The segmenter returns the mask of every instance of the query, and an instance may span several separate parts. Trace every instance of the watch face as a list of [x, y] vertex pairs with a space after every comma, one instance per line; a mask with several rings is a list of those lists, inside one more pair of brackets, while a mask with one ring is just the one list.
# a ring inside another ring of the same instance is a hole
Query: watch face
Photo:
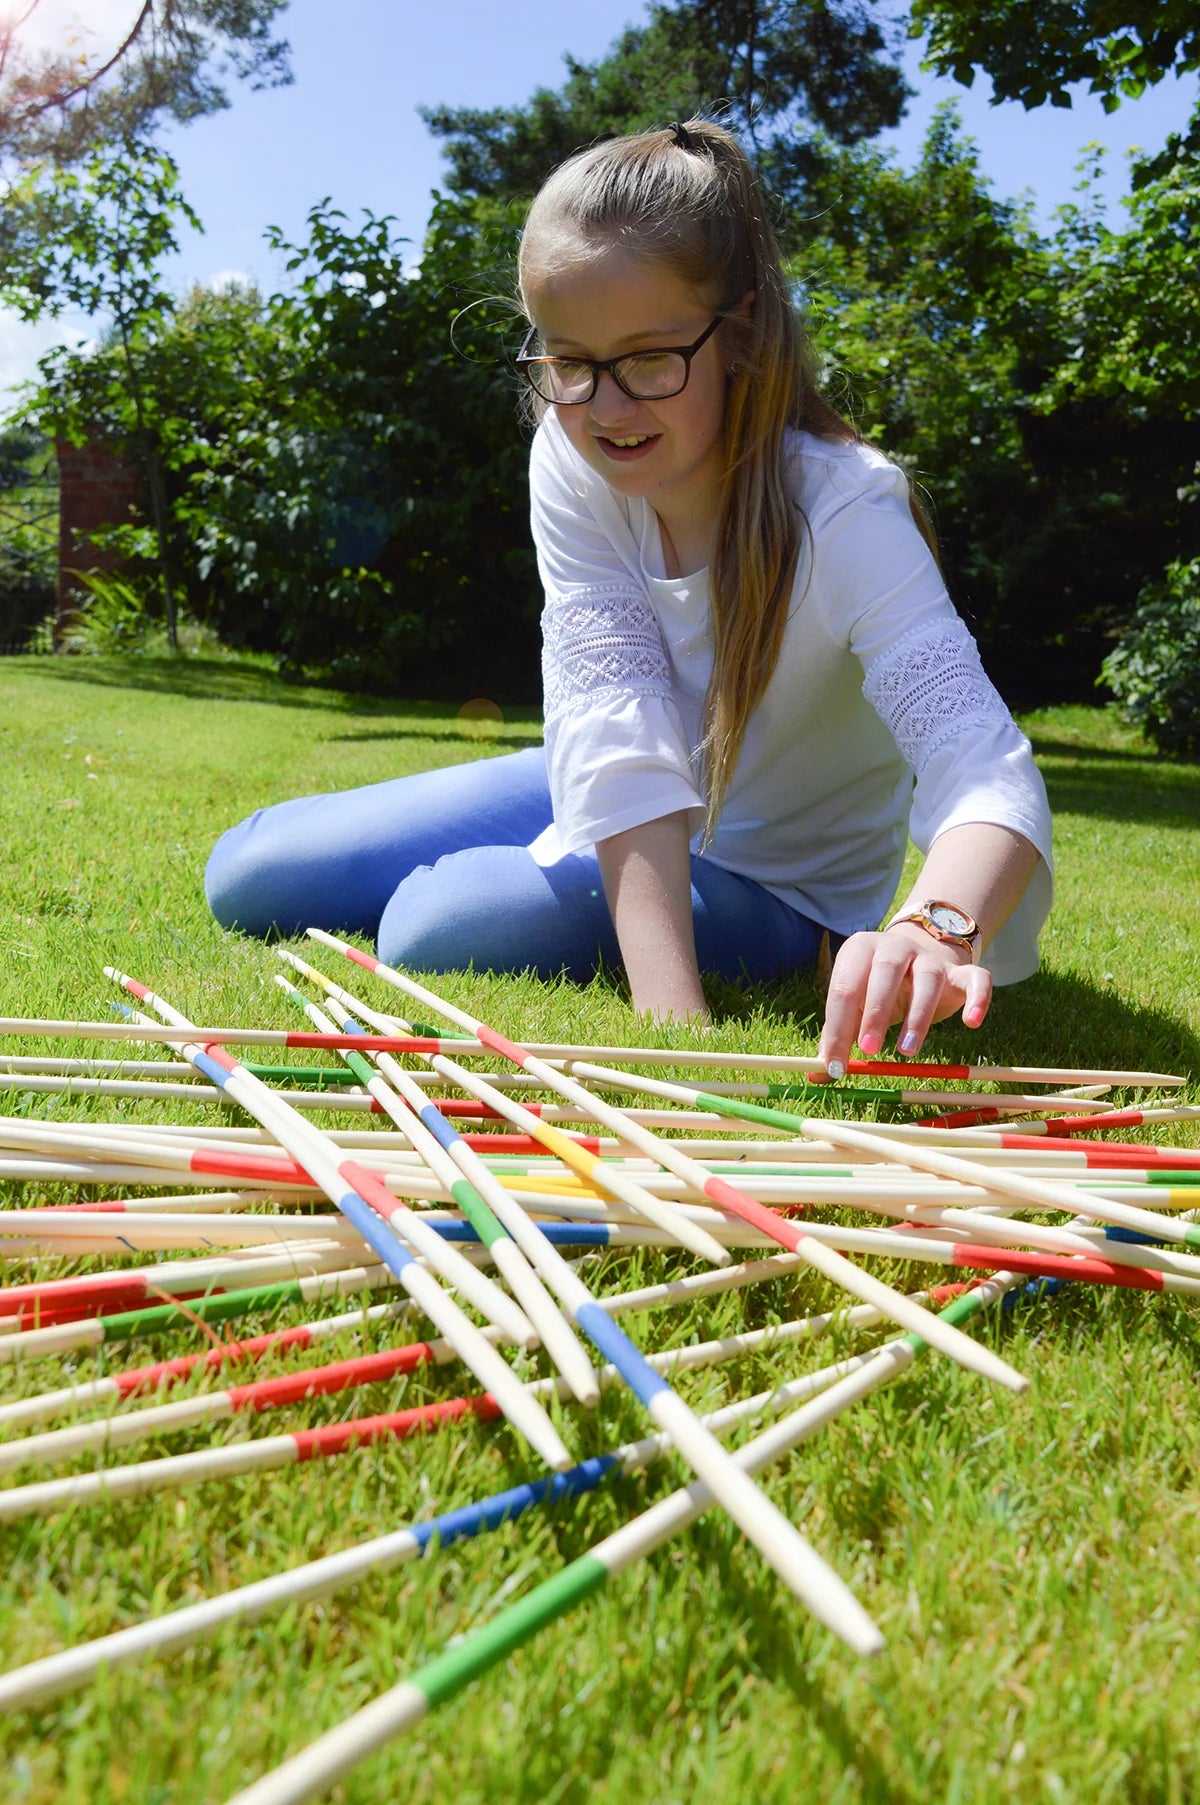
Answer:
[[946, 904], [934, 903], [927, 907], [927, 914], [934, 925], [943, 932], [958, 936], [969, 936], [975, 932], [975, 925], [972, 919], [960, 911]]

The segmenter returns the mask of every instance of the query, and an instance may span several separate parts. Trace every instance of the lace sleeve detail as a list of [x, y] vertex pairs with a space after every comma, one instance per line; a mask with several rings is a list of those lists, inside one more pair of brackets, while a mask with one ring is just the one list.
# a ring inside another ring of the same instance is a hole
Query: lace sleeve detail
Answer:
[[983, 669], [976, 644], [964, 622], [929, 622], [910, 630], [870, 665], [863, 684], [863, 693], [892, 734], [903, 757], [919, 776], [924, 765], [949, 739], [969, 730], [987, 731], [1011, 719], [1009, 711]]
[[607, 693], [668, 698], [672, 695], [670, 668], [655, 615], [647, 599], [625, 585], [615, 584], [576, 590], [565, 596], [548, 598], [543, 614], [543, 688], [544, 714], [547, 722], [605, 699]]

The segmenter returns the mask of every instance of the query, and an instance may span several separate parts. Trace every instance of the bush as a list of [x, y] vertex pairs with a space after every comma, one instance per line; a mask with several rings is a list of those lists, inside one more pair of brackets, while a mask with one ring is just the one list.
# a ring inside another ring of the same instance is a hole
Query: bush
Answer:
[[1112, 689], [1129, 720], [1144, 730], [1161, 752], [1188, 756], [1200, 752], [1200, 558], [1170, 563], [1160, 581], [1146, 586], [1140, 593], [1133, 619], [1102, 666], [1100, 681]]
[[[216, 658], [230, 655], [211, 627], [184, 613], [179, 616], [176, 648], [171, 647], [161, 613], [159, 595], [114, 573], [76, 571], [72, 573], [88, 594], [64, 635], [60, 649], [69, 653], [106, 657], [139, 653], [162, 657], [178, 654]], [[52, 618], [42, 631], [53, 630]]]

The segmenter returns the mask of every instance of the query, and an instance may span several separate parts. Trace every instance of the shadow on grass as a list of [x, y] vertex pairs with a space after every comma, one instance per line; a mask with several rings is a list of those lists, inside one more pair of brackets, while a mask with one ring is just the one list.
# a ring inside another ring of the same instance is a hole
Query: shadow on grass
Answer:
[[844, 1770], [857, 1771], [859, 1794], [865, 1805], [914, 1805], [919, 1795], [887, 1769], [865, 1740], [861, 1724], [852, 1722], [832, 1692], [809, 1672], [795, 1654], [795, 1622], [790, 1610], [777, 1602], [777, 1589], [766, 1576], [761, 1584], [747, 1587], [743, 1553], [731, 1560], [728, 1541], [719, 1524], [705, 1519], [691, 1531], [698, 1561], [719, 1579], [715, 1595], [736, 1598], [745, 1620], [751, 1665], [787, 1687], [803, 1715], [818, 1727], [826, 1743], [833, 1749]]
[[[936, 1027], [920, 1057], [944, 1061], [1034, 1064], [1112, 1069], [1152, 1069], [1184, 1075], [1200, 1073], [1200, 1038], [1183, 1018], [1131, 1002], [1107, 987], [1070, 974], [1044, 970], [1021, 984], [998, 991], [982, 1041], [955, 1018]], [[705, 979], [716, 1021], [735, 1021], [756, 1014], [777, 1020], [791, 1031], [816, 1033], [823, 1008], [813, 980], [801, 977], [743, 988]]]
[[[458, 729], [433, 728], [420, 721], [414, 721], [411, 725], [387, 731], [353, 732], [324, 735], [326, 744], [414, 740], [455, 743], [478, 748], [494, 745], [499, 753], [526, 747], [540, 746], [544, 741], [540, 725], [520, 723], [520, 728], [506, 724], [501, 734], [486, 737]], [[412, 713], [414, 705], [405, 705], [405, 713]]]
[[1116, 763], [1138, 767], [1143, 770], [1154, 767], [1158, 761], [1154, 752], [1146, 748], [1111, 748], [1092, 745], [1067, 737], [1055, 738], [1035, 731], [1030, 735], [1033, 754], [1038, 758], [1065, 759], [1075, 763], [1081, 762]]
[[[455, 701], [433, 702], [352, 694], [320, 685], [284, 682], [272, 669], [239, 660], [154, 656], [131, 656], [122, 658], [46, 657], [5, 660], [0, 670], [21, 671], [55, 681], [112, 689], [131, 689], [195, 700], [226, 700], [263, 703], [280, 707], [441, 723], [454, 716], [459, 705]], [[541, 715], [534, 704], [511, 711], [532, 734]], [[468, 735], [430, 733], [429, 737], [461, 737], [467, 742]], [[399, 732], [393, 737], [410, 737]]]
[[1096, 816], [1116, 822], [1137, 822], [1150, 826], [1195, 827], [1200, 820], [1200, 763], [1152, 759], [1115, 751], [1085, 752], [1065, 747], [1052, 753], [1043, 745], [1034, 744], [1042, 765], [1052, 812]]

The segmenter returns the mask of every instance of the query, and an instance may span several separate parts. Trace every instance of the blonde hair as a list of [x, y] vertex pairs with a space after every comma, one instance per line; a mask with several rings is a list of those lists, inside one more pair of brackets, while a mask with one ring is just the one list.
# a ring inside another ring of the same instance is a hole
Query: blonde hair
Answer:
[[[725, 458], [711, 576], [714, 663], [706, 700], [702, 749], [707, 785], [706, 844], [714, 832], [753, 710], [761, 700], [777, 662], [807, 521], [789, 489], [784, 432], [799, 428], [831, 440], [865, 441], [818, 391], [816, 355], [798, 319], [757, 174], [732, 134], [714, 123], [694, 118], [679, 126], [608, 140], [579, 153], [553, 172], [534, 199], [523, 236], [520, 264], [522, 298], [533, 267], [539, 231], [565, 224], [587, 243], [616, 246], [641, 262], [661, 262], [724, 316], [719, 338], [729, 374], [724, 430]], [[934, 536], [917, 499], [909, 493], [916, 523], [936, 555]]]

